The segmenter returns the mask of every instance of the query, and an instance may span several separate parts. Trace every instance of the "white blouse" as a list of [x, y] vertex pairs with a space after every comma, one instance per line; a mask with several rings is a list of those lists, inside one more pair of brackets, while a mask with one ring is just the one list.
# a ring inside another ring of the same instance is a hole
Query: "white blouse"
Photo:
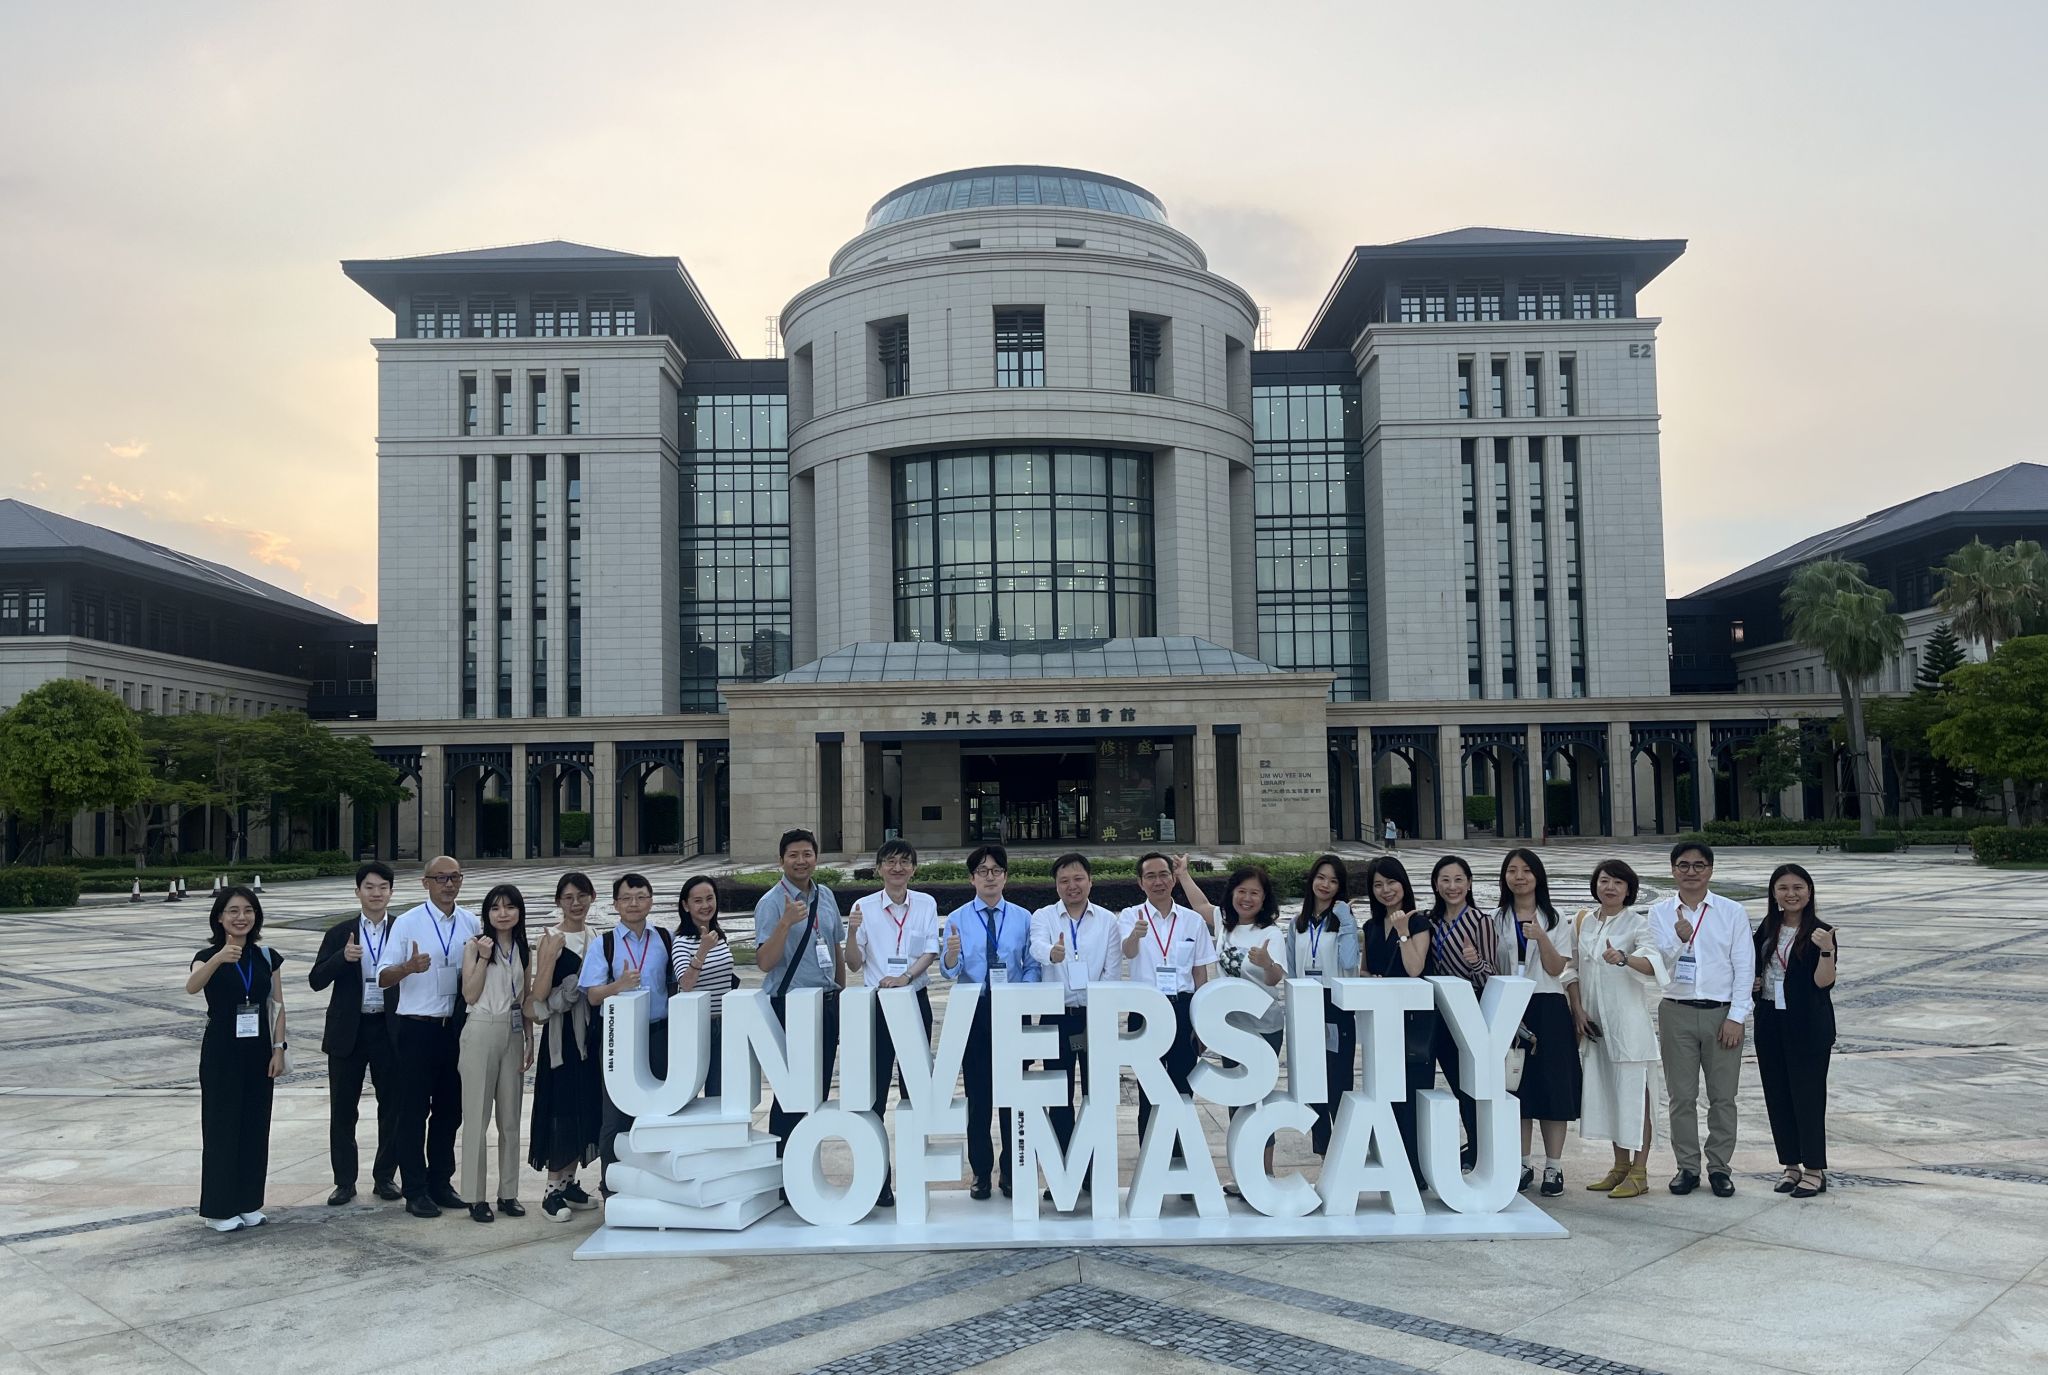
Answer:
[[[1553, 976], [1544, 969], [1539, 941], [1520, 935], [1520, 925], [1511, 909], [1501, 909], [1492, 914], [1496, 936], [1496, 967], [1499, 972], [1519, 975], [1531, 979], [1536, 985], [1533, 996], [1547, 993], [1562, 994], [1567, 981], [1565, 971]], [[1552, 945], [1565, 960], [1568, 973], [1571, 954], [1571, 919], [1561, 913], [1557, 925], [1545, 931]], [[1540, 927], [1543, 917], [1539, 908], [1537, 920]]]
[[1239, 953], [1240, 962], [1237, 973], [1274, 999], [1269, 1010], [1249, 1023], [1252, 1029], [1264, 1034], [1281, 1031], [1284, 1020], [1284, 981], [1277, 985], [1267, 983], [1264, 972], [1250, 959], [1250, 951], [1261, 947], [1274, 965], [1284, 972], [1287, 967], [1285, 933], [1279, 924], [1267, 927], [1242, 923], [1225, 934], [1224, 947]]
[[[1582, 910], [1560, 926], [1574, 950], [1565, 978], [1578, 984], [1582, 1010], [1602, 1028], [1602, 1040], [1584, 1042], [1588, 1054], [1596, 1046], [1614, 1062], [1656, 1061], [1660, 1058], [1654, 1010], [1667, 966], [1664, 954], [1655, 943], [1647, 914], [1629, 908], [1604, 921], [1597, 909]], [[1644, 974], [1624, 964], [1610, 964], [1603, 954], [1610, 947], [1627, 957], [1641, 957], [1650, 964], [1652, 972]]]

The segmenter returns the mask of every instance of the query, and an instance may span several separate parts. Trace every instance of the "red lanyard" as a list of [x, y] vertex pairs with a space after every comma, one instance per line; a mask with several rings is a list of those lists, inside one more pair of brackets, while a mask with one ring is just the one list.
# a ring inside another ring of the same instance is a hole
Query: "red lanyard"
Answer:
[[[636, 973], [641, 973], [647, 960], [651, 945], [651, 933], [643, 929], [642, 936], [642, 949], [638, 960], [632, 963], [632, 967]], [[629, 933], [622, 927], [617, 944], [627, 961], [631, 961], [631, 952], [628, 937]]]
[[895, 905], [888, 902], [885, 897], [884, 902], [885, 916], [894, 924], [896, 931], [896, 953], [900, 955], [907, 925], [908, 910], [907, 897], [903, 907], [903, 916], [900, 920], [895, 916], [892, 909]]
[[[1709, 914], [1710, 907], [1704, 898], [1697, 911], [1698, 919], [1693, 922], [1694, 930], [1692, 937], [1687, 943], [1686, 948], [1687, 952], [1691, 953], [1703, 929], [1705, 916]], [[1681, 918], [1684, 914], [1683, 906], [1680, 902], [1677, 906], [1677, 912]]]
[[1168, 950], [1172, 942], [1174, 933], [1177, 928], [1178, 912], [1177, 907], [1163, 939], [1158, 936], [1156, 924], [1154, 930], [1154, 939], [1159, 951], [1160, 963], [1169, 963]]

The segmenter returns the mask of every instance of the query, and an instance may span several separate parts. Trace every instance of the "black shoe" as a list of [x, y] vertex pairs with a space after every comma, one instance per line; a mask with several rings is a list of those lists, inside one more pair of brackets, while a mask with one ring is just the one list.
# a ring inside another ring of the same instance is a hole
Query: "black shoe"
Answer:
[[1010, 1179], [1005, 1178], [1000, 1181], [1000, 1191], [1005, 1198], [1011, 1198], [1013, 1195], [1013, 1185]]
[[885, 1184], [878, 1195], [875, 1206], [879, 1208], [895, 1208], [896, 1202], [892, 1187]]
[[570, 1219], [571, 1210], [560, 1189], [547, 1191], [542, 1202], [542, 1212], [547, 1221], [558, 1223], [565, 1223]]
[[448, 1186], [444, 1185], [439, 1188], [429, 1188], [428, 1195], [436, 1205], [444, 1210], [461, 1211], [471, 1206]]
[[1681, 1169], [1672, 1178], [1668, 1186], [1670, 1192], [1675, 1195], [1687, 1195], [1695, 1190], [1700, 1182], [1699, 1175], [1690, 1170]]
[[524, 1217], [527, 1211], [518, 1200], [510, 1198], [500, 1198], [497, 1204], [497, 1211], [507, 1217], [516, 1218]]
[[1808, 1185], [1802, 1179], [1798, 1186], [1790, 1190], [1790, 1196], [1795, 1199], [1809, 1199], [1827, 1191], [1827, 1181], [1824, 1172], [1813, 1172], [1821, 1181], [1817, 1187]]
[[481, 1223], [490, 1223], [494, 1221], [494, 1214], [490, 1204], [480, 1201], [469, 1206], [469, 1214], [473, 1221]]
[[397, 1201], [404, 1197], [403, 1192], [395, 1182], [390, 1180], [375, 1181], [372, 1192], [376, 1198], [388, 1201]]
[[577, 1181], [571, 1180], [560, 1191], [564, 1200], [570, 1208], [576, 1211], [587, 1211], [597, 1207], [598, 1203], [592, 1199]]
[[338, 1185], [331, 1192], [326, 1200], [327, 1206], [338, 1207], [346, 1204], [356, 1196], [356, 1188], [352, 1185]]
[[1792, 1192], [1801, 1185], [1801, 1171], [1795, 1167], [1788, 1169], [1785, 1175], [1774, 1187], [1773, 1192], [1779, 1194], [1787, 1194]]
[[1476, 1168], [1477, 1158], [1477, 1152], [1476, 1145], [1468, 1144], [1461, 1149], [1460, 1158], [1460, 1168], [1462, 1172], [1471, 1172]]
[[1527, 1192], [1533, 1183], [1535, 1179], [1535, 1172], [1532, 1167], [1524, 1166], [1521, 1171], [1517, 1188], [1517, 1192]]
[[407, 1198], [405, 1207], [408, 1214], [418, 1218], [436, 1218], [442, 1216], [442, 1210], [431, 1200], [425, 1197]]
[[1560, 1196], [1564, 1191], [1564, 1180], [1562, 1171], [1545, 1168], [1544, 1175], [1540, 1191], [1543, 1196], [1550, 1197]]
[[1732, 1197], [1736, 1191], [1731, 1176], [1725, 1172], [1713, 1172], [1708, 1176], [1713, 1194], [1717, 1197], [1723, 1198]]
[[985, 1176], [975, 1176], [970, 1191], [970, 1198], [977, 1201], [987, 1200], [993, 1195], [989, 1179]]

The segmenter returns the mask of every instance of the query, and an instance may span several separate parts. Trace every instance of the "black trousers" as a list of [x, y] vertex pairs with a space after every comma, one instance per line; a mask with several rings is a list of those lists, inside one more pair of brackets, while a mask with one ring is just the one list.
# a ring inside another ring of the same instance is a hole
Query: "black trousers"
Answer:
[[232, 1012], [210, 1016], [201, 1044], [200, 1065], [202, 1150], [199, 1214], [206, 1219], [221, 1220], [262, 1209], [267, 1177], [268, 1151], [275, 1082], [269, 1076], [270, 1042], [267, 1034], [253, 1038], [235, 1038]]
[[[1175, 1020], [1175, 1034], [1162, 1062], [1177, 1091], [1184, 1095], [1190, 1092], [1189, 1079], [1198, 1057], [1191, 1024], [1191, 993], [1181, 992], [1172, 997]], [[1139, 1141], [1142, 1145], [1152, 1112], [1152, 1103], [1140, 1087], [1138, 1114]]]
[[[987, 1179], [999, 1165], [999, 1179], [1006, 1188], [1013, 1182], [1012, 1110], [1003, 1107], [998, 1115], [993, 1104], [992, 1033], [991, 1028], [992, 999], [985, 990], [976, 1003], [962, 1070], [966, 1102], [966, 1150], [971, 1173], [976, 1180]], [[991, 1142], [991, 1121], [999, 1117], [1000, 1137]]]
[[[620, 1110], [605, 1089], [599, 1137], [601, 1168], [600, 1184], [603, 1191], [609, 1194], [608, 1169], [617, 1159], [616, 1146], [617, 1138], [632, 1127], [635, 1117]], [[669, 1058], [667, 1021], [652, 1021], [648, 1044], [650, 1069], [656, 1078], [666, 1078]], [[593, 1029], [600, 1024], [593, 1019]], [[719, 1022], [714, 1019], [714, 1029]]]
[[1774, 1143], [1781, 1166], [1824, 1170], [1828, 1167], [1825, 1124], [1826, 1089], [1833, 1045], [1814, 1045], [1799, 1026], [1769, 1003], [1761, 1002], [1756, 1007], [1755, 1042], [1758, 1067]]
[[399, 1089], [396, 1162], [402, 1178], [402, 1188], [408, 1199], [424, 1198], [434, 1191], [450, 1191], [456, 1164], [455, 1147], [462, 1116], [461, 1087], [458, 1065], [460, 1032], [453, 1018], [396, 1017], [393, 1039]]
[[[891, 1030], [877, 1005], [872, 1055], [874, 1094], [871, 1109], [880, 1120], [886, 1113], [892, 1079], [898, 1084], [900, 1097], [908, 1097], [901, 1087], [901, 1077], [898, 1069], [899, 1059]], [[934, 1020], [928, 989], [920, 988], [916, 991], [927, 1047], [930, 1043]]]
[[[1315, 1118], [1311, 1133], [1312, 1150], [1319, 1156], [1327, 1154], [1342, 1093], [1357, 1089], [1356, 1058], [1356, 1014], [1338, 1009], [1326, 997], [1324, 1001], [1325, 1051], [1328, 1094], [1325, 1102], [1313, 1106]], [[1335, 1050], [1330, 1049], [1329, 1028], [1336, 1028]]]
[[1085, 1045], [1086, 1007], [1071, 1007], [1054, 1017], [1041, 1017], [1038, 1025], [1059, 1027], [1059, 1057], [1044, 1062], [1044, 1068], [1064, 1070], [1066, 1084], [1065, 1104], [1053, 1107], [1047, 1114], [1062, 1154], [1070, 1147], [1076, 1118], [1076, 1103], [1085, 1097], [1088, 1059]]
[[338, 1186], [355, 1187], [359, 1161], [356, 1135], [361, 1094], [366, 1071], [373, 1086], [377, 1108], [377, 1144], [372, 1167], [372, 1180], [377, 1183], [392, 1182], [398, 1171], [399, 1112], [400, 1092], [397, 1080], [397, 1062], [389, 1023], [392, 1014], [365, 1012], [361, 1017], [355, 1042], [348, 1055], [328, 1057], [328, 1080], [330, 1095], [330, 1154], [334, 1180]]
[[1476, 1101], [1462, 1089], [1459, 1051], [1455, 1040], [1447, 1025], [1439, 1018], [1433, 1034], [1432, 1047], [1435, 1065], [1441, 1072], [1445, 1082], [1457, 1095], [1465, 1142], [1468, 1148], [1476, 1144]]
[[[829, 1097], [834, 1076], [839, 1037], [839, 1004], [836, 990], [827, 990], [823, 1016], [823, 1035], [822, 1092]], [[769, 1115], [769, 1131], [776, 1137], [778, 1159], [783, 1154], [790, 1134], [806, 1114], [785, 1110], [778, 1098], [771, 1100]], [[785, 999], [772, 998], [771, 1008], [787, 1030]]]

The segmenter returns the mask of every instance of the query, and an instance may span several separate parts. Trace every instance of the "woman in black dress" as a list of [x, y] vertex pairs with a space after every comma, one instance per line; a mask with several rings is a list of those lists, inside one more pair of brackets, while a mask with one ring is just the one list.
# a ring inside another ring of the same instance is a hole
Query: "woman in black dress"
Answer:
[[1772, 873], [1766, 914], [1754, 935], [1757, 976], [1755, 1039], [1758, 1067], [1776, 1151], [1786, 1172], [1775, 1190], [1802, 1200], [1826, 1191], [1827, 1158], [1825, 1124], [1826, 1084], [1837, 1026], [1830, 993], [1836, 977], [1837, 940], [1834, 928], [1818, 920], [1813, 878], [1802, 866], [1786, 863]]
[[[1423, 975], [1430, 951], [1431, 929], [1427, 914], [1419, 913], [1412, 883], [1403, 863], [1389, 855], [1375, 860], [1369, 868], [1366, 883], [1372, 918], [1361, 925], [1364, 977], [1413, 978]], [[1434, 1011], [1417, 1011], [1404, 1014], [1405, 1094], [1394, 1104], [1394, 1113], [1418, 1186], [1423, 1184], [1415, 1119], [1415, 1094], [1434, 1085], [1433, 1043], [1436, 1021]]]
[[598, 1206], [576, 1179], [576, 1169], [597, 1159], [602, 1112], [600, 1069], [603, 1033], [577, 983], [583, 956], [591, 937], [585, 922], [596, 893], [588, 876], [572, 871], [559, 878], [555, 898], [559, 922], [543, 933], [535, 949], [527, 1018], [543, 1027], [536, 1059], [528, 1142], [528, 1164], [549, 1176], [542, 1202], [542, 1215], [551, 1222], [567, 1222], [571, 1213]]
[[[274, 1083], [284, 1069], [285, 1032], [281, 983], [273, 976], [283, 957], [257, 943], [263, 921], [259, 898], [247, 887], [230, 886], [215, 896], [209, 916], [212, 940], [193, 957], [186, 986], [187, 994], [204, 994], [208, 1016], [200, 1053], [202, 1168], [199, 1214], [208, 1225], [220, 1233], [262, 1225]], [[267, 1004], [277, 998], [278, 1020], [273, 1028]]]
[[1518, 1189], [1527, 1190], [1535, 1180], [1534, 1131], [1540, 1128], [1544, 1150], [1541, 1194], [1555, 1198], [1564, 1191], [1562, 1160], [1569, 1124], [1581, 1115], [1582, 1071], [1576, 1029], [1564, 980], [1570, 956], [1571, 930], [1562, 928], [1550, 894], [1545, 866], [1532, 849], [1518, 848], [1509, 851], [1501, 868], [1499, 904], [1494, 915], [1498, 973], [1524, 976], [1536, 984], [1521, 1023], [1534, 1040], [1527, 1048], [1521, 1082], [1513, 1092], [1519, 1101], [1523, 1165]]

